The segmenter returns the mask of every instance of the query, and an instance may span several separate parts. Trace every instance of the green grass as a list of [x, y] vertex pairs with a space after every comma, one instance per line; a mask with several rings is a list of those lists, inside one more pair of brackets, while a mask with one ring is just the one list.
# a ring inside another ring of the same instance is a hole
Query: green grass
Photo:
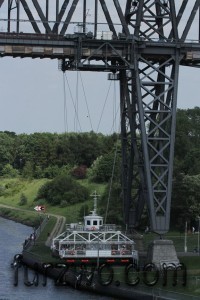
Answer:
[[[3, 204], [22, 209], [28, 210], [37, 213], [34, 211], [34, 207], [39, 204], [45, 204], [47, 213], [51, 214], [55, 214], [67, 217], [67, 223], [77, 222], [79, 215], [80, 208], [83, 204], [87, 204], [90, 210], [93, 209], [93, 200], [91, 196], [87, 201], [64, 207], [54, 206], [44, 202], [41, 203], [33, 201], [36, 197], [38, 190], [48, 179], [32, 180], [26, 180], [18, 178], [14, 179], [5, 179], [1, 178], [0, 188], [3, 190], [0, 194], [0, 204]], [[90, 183], [87, 179], [79, 181], [82, 185], [88, 187], [90, 195], [96, 190], [98, 194], [102, 195], [106, 185], [100, 184]], [[19, 204], [22, 193], [26, 196], [27, 200], [27, 204], [20, 206]]]
[[19, 205], [20, 199], [22, 193], [26, 196], [28, 201], [26, 205], [20, 206], [22, 207], [20, 208], [32, 209], [34, 205], [34, 203], [33, 202], [37, 194], [38, 189], [47, 181], [46, 179], [36, 180], [26, 180], [18, 178], [14, 179], [5, 179], [1, 178], [0, 188], [4, 190], [3, 191], [2, 196], [0, 196], [0, 203], [16, 207], [20, 207]]

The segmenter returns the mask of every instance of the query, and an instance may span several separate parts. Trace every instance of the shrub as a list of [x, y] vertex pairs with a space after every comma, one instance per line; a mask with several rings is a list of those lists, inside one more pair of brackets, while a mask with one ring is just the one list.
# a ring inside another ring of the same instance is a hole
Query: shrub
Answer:
[[60, 204], [60, 207], [63, 208], [67, 206], [68, 204], [69, 203], [65, 200], [62, 200]]
[[82, 186], [70, 176], [66, 174], [61, 174], [55, 178], [50, 182], [48, 182], [41, 187], [38, 192], [37, 196], [35, 200], [44, 199], [49, 203], [52, 205], [61, 205], [62, 201], [66, 201], [66, 203], [71, 204], [82, 202], [88, 199], [89, 195], [88, 189]]
[[71, 173], [73, 177], [75, 177], [77, 179], [84, 179], [86, 178], [87, 170], [87, 166], [83, 165], [79, 166], [78, 166], [73, 169]]
[[17, 170], [12, 167], [12, 165], [8, 164], [6, 164], [3, 169], [2, 172], [3, 177], [10, 178], [14, 178], [18, 176], [19, 174]]
[[0, 196], [3, 196], [5, 192], [5, 186], [1, 185], [0, 186]]
[[22, 206], [26, 204], [27, 204], [27, 197], [22, 193], [20, 197], [19, 205]]

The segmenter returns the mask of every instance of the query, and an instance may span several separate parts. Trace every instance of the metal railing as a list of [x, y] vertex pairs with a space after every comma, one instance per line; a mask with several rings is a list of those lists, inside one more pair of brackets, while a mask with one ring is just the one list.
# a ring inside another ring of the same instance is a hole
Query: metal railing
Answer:
[[46, 225], [48, 221], [48, 219], [46, 215], [45, 217], [36, 230], [31, 234], [29, 238], [25, 240], [23, 247], [23, 250], [28, 250], [38, 238]]

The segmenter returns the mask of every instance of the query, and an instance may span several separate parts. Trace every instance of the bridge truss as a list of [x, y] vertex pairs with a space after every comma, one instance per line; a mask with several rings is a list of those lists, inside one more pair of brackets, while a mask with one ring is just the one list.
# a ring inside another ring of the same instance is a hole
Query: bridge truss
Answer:
[[121, 0], [57, 0], [53, 1], [45, 0], [0, 0], [0, 56], [60, 59], [62, 71], [73, 70], [104, 72], [109, 72], [108, 76], [109, 80], [118, 80], [120, 85], [121, 129], [122, 155], [122, 185], [124, 209], [124, 220], [129, 228], [137, 227], [146, 202], [149, 215], [151, 230], [159, 234], [165, 234], [169, 229], [175, 134], [179, 65], [199, 67], [200, 59], [200, 0]]

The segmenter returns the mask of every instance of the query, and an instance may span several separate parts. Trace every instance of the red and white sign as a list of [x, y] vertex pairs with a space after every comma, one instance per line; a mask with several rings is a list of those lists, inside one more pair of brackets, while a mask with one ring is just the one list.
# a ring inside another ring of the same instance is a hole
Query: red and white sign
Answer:
[[33, 208], [37, 211], [45, 211], [45, 206], [39, 205], [41, 206], [37, 206]]

